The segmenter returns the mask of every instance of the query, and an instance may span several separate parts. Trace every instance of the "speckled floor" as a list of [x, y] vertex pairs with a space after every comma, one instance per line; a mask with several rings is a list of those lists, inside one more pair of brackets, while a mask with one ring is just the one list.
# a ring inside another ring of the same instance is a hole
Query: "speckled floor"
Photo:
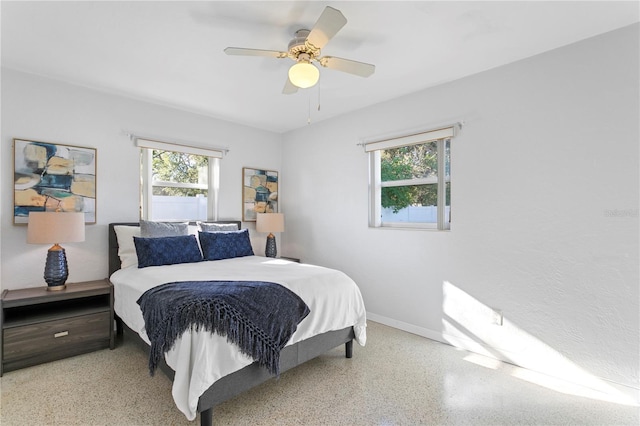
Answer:
[[[279, 381], [272, 380], [217, 407], [214, 413], [214, 424], [221, 425], [552, 425], [639, 425], [640, 409], [558, 392], [514, 377], [515, 366], [492, 362], [492, 369], [468, 361], [470, 353], [369, 321], [367, 347], [354, 346], [354, 358], [344, 359], [344, 348], [339, 348], [282, 375]], [[55, 362], [7, 373], [0, 379], [1, 391], [0, 422], [1, 426], [27, 425], [193, 425], [200, 421], [189, 422], [174, 406], [171, 395], [171, 383], [162, 373], [150, 378], [146, 369], [146, 356], [134, 343], [121, 341], [115, 351], [104, 350]]]

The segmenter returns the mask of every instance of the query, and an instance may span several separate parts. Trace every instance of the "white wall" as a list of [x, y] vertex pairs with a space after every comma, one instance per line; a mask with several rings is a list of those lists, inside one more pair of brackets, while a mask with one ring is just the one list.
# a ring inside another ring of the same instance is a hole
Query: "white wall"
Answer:
[[[370, 318], [583, 384], [602, 392], [637, 401], [639, 354], [639, 141], [638, 24], [608, 34], [388, 102], [286, 134], [284, 139], [282, 183], [286, 196], [282, 201], [287, 217], [282, 253], [305, 261], [343, 269], [361, 286]], [[368, 225], [368, 159], [357, 143], [364, 138], [452, 123], [463, 119], [466, 124], [452, 144], [452, 228], [450, 232], [370, 229]], [[505, 321], [503, 327], [492, 324], [491, 308], [503, 310]]]
[[[62, 244], [66, 250], [70, 268], [69, 282], [106, 278], [108, 273], [107, 260], [107, 226], [110, 222], [139, 220], [139, 151], [123, 131], [133, 131], [139, 134], [192, 142], [204, 146], [229, 147], [229, 153], [221, 160], [220, 219], [241, 219], [242, 166], [246, 166], [277, 170], [281, 169], [281, 135], [185, 112], [91, 90], [10, 70], [2, 69], [2, 82], [1, 177], [2, 181], [1, 202], [5, 209], [13, 205], [13, 165], [12, 138], [19, 138], [97, 148], [97, 224], [86, 226], [86, 242]], [[12, 214], [4, 212], [1, 219], [1, 288], [8, 289], [44, 285], [43, 274], [47, 247], [26, 244], [26, 226], [14, 226]], [[256, 233], [253, 223], [248, 223], [256, 253], [264, 253], [265, 236]]]

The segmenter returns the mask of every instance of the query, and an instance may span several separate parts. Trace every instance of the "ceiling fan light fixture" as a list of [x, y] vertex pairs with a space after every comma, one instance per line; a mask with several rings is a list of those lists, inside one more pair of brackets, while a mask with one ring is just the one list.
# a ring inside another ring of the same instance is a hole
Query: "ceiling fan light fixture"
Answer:
[[300, 88], [308, 88], [313, 86], [319, 81], [319, 69], [307, 61], [300, 61], [295, 64], [289, 69], [288, 74], [291, 83]]

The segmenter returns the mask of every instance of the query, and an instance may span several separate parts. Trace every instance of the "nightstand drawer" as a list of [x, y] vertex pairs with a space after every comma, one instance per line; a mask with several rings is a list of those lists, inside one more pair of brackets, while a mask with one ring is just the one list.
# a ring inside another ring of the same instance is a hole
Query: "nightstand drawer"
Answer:
[[48, 354], [43, 357], [49, 359], [48, 355], [65, 354], [73, 352], [83, 353], [85, 347], [90, 347], [92, 342], [105, 342], [105, 347], [109, 347], [110, 331], [110, 312], [106, 311], [98, 313], [10, 328], [4, 329], [4, 351], [3, 355], [5, 363], [17, 359], [23, 359], [42, 354]]

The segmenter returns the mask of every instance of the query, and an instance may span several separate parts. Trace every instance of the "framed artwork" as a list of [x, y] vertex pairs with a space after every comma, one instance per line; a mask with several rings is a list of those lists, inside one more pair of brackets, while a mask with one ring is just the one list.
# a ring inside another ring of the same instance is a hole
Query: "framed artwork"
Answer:
[[250, 168], [245, 167], [243, 170], [243, 187], [242, 198], [243, 202], [242, 221], [256, 221], [257, 213], [278, 213], [278, 172], [274, 171]]
[[14, 139], [14, 224], [27, 224], [29, 211], [54, 211], [85, 212], [85, 223], [96, 223], [96, 149], [59, 144], [18, 139]]

